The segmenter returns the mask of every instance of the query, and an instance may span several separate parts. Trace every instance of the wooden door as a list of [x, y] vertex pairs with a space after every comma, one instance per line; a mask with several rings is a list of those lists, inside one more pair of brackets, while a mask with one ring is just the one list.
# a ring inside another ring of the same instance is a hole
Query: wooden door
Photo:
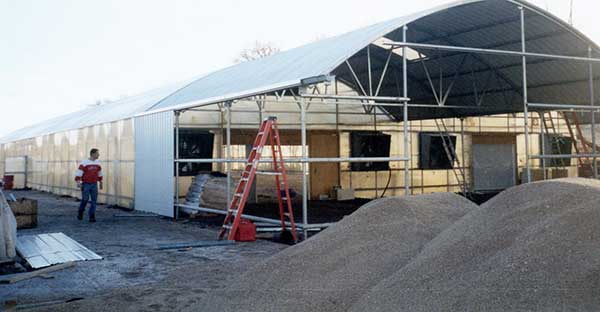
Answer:
[[[321, 195], [329, 195], [333, 186], [339, 185], [339, 170], [340, 168], [338, 163], [312, 163], [309, 165], [310, 181], [310, 198], [313, 200], [318, 200]], [[308, 141], [309, 147], [309, 155], [311, 158], [332, 157], [339, 157], [339, 139], [337, 133], [334, 131], [317, 131], [309, 133]]]

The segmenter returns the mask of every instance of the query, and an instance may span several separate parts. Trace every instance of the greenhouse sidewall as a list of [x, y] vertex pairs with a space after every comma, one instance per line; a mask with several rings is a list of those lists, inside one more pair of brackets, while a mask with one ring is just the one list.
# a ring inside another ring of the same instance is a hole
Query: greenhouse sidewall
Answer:
[[0, 144], [0, 174], [5, 175], [5, 159], [12, 157], [27, 156], [27, 187], [60, 195], [81, 198], [81, 192], [77, 187], [74, 177], [80, 163], [89, 157], [89, 153], [92, 148], [99, 148], [103, 177], [103, 190], [99, 192], [98, 202], [128, 208], [134, 208], [134, 165], [135, 155], [133, 119], [126, 119], [77, 129], [44, 135], [33, 138], [7, 143]]

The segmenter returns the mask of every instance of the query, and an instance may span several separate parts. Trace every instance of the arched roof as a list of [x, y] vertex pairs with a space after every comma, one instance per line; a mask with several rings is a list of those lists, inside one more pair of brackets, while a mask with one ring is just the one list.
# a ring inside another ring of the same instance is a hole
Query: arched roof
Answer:
[[[379, 79], [389, 52], [385, 48], [372, 44], [382, 37], [395, 41], [401, 41], [401, 27], [408, 25], [408, 42], [510, 50], [519, 51], [521, 42], [519, 6], [526, 7], [526, 35], [528, 52], [580, 56], [587, 56], [588, 47], [592, 47], [596, 54], [600, 50], [591, 40], [556, 17], [525, 1], [509, 0], [461, 0], [418, 13], [387, 21], [286, 51], [258, 60], [239, 64], [214, 72], [188, 83], [164, 89], [153, 96], [144, 97], [134, 105], [126, 100], [77, 112], [17, 131], [1, 139], [8, 142], [130, 117], [137, 114], [176, 109], [231, 100], [299, 86], [302, 80], [323, 75], [333, 75], [359, 90], [358, 85], [345, 64], [348, 59], [363, 86], [368, 83], [366, 47], [370, 47], [373, 80]], [[521, 58], [501, 56], [466, 54], [451, 52], [437, 52], [415, 49], [424, 54], [423, 62], [413, 58], [409, 63], [409, 97], [416, 103], [435, 104], [435, 96], [430, 87], [430, 81], [443, 94], [449, 89], [446, 105], [474, 106], [474, 110], [454, 109], [410, 109], [410, 119], [459, 116], [469, 116], [522, 111]], [[587, 63], [536, 59], [528, 63], [529, 96], [532, 101], [555, 103], [584, 104], [589, 100]], [[390, 69], [384, 78], [380, 94], [397, 96], [401, 66], [401, 56], [394, 53], [390, 58]], [[389, 113], [396, 116], [398, 112], [389, 107]], [[595, 64], [595, 72], [600, 74], [600, 68]]]

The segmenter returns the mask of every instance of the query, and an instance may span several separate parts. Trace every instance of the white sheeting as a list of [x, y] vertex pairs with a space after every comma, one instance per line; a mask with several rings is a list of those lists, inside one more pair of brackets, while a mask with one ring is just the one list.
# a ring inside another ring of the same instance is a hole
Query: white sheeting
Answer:
[[100, 260], [102, 257], [93, 252], [73, 239], [62, 233], [53, 233], [49, 234], [29, 235], [18, 237], [16, 249], [20, 256], [24, 258], [30, 265], [34, 269], [45, 267], [57, 264], [75, 261]]
[[10, 208], [4, 195], [0, 189], [0, 260], [8, 260], [13, 259], [16, 255], [16, 231], [17, 227], [16, 220]]

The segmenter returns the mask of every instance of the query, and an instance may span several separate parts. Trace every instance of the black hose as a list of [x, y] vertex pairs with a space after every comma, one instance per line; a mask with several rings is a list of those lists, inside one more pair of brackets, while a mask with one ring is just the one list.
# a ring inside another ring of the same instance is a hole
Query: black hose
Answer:
[[381, 198], [383, 198], [386, 192], [387, 191], [391, 181], [392, 172], [391, 168], [387, 171], [389, 172], [388, 176], [388, 180], [386, 185], [380, 197]]

